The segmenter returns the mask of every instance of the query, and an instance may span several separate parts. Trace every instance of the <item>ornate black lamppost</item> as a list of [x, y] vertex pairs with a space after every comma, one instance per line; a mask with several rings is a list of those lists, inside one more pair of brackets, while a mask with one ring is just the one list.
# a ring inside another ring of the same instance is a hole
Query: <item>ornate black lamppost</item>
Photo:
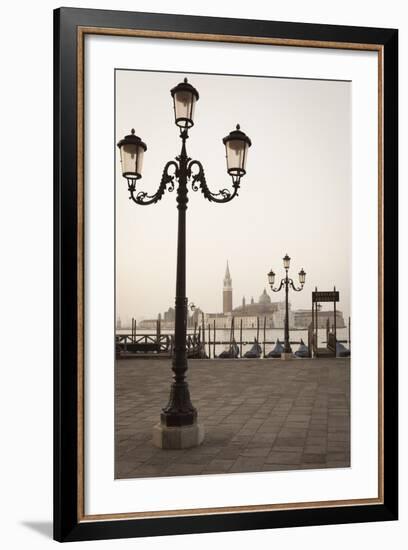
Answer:
[[201, 190], [205, 198], [212, 202], [221, 203], [229, 202], [237, 195], [241, 180], [245, 174], [248, 149], [251, 145], [251, 140], [241, 131], [239, 126], [223, 139], [226, 150], [227, 170], [232, 179], [232, 191], [223, 188], [217, 193], [212, 193], [207, 186], [203, 167], [200, 161], [189, 158], [186, 149], [186, 141], [189, 137], [188, 132], [194, 123], [194, 107], [199, 98], [198, 91], [185, 79], [171, 90], [174, 105], [175, 123], [179, 128], [182, 145], [180, 155], [165, 164], [160, 185], [155, 194], [151, 195], [144, 191], [137, 190], [137, 180], [142, 177], [142, 166], [143, 156], [147, 148], [145, 143], [133, 131], [118, 143], [121, 156], [122, 174], [127, 180], [130, 199], [141, 205], [148, 205], [158, 202], [166, 191], [174, 191], [175, 179], [178, 183], [177, 192], [178, 224], [177, 260], [175, 311], [175, 324], [174, 355], [172, 367], [174, 373], [168, 405], [162, 410], [159, 424], [153, 429], [153, 440], [156, 445], [165, 448], [185, 448], [200, 444], [204, 436], [203, 427], [197, 423], [197, 411], [192, 404], [186, 379], [186, 373], [188, 368], [186, 345], [187, 317], [186, 276], [186, 212], [188, 200], [188, 190], [187, 185], [190, 181], [193, 191]]
[[274, 288], [275, 278], [275, 274], [272, 269], [268, 274], [268, 279], [270, 287], [273, 292], [279, 292], [284, 285], [285, 289], [285, 311], [284, 334], [284, 353], [282, 358], [286, 359], [292, 357], [292, 350], [290, 345], [289, 330], [289, 323], [288, 300], [289, 286], [295, 291], [298, 292], [304, 288], [306, 274], [302, 267], [299, 276], [300, 288], [296, 287], [292, 279], [288, 277], [288, 272], [291, 258], [286, 254], [283, 260], [285, 271], [285, 278], [282, 279], [278, 288]]

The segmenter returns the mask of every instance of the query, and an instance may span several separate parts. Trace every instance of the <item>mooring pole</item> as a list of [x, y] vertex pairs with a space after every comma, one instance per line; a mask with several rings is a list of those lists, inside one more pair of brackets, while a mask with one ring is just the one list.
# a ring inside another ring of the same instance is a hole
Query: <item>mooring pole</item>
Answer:
[[205, 326], [204, 313], [202, 313], [202, 328], [203, 342], [204, 350], [205, 348]]
[[[316, 333], [316, 340], [315, 344], [316, 350], [317, 352], [318, 346], [318, 304], [316, 300], [315, 305], [315, 315]], [[315, 287], [316, 297], [317, 295], [317, 287]]]
[[[336, 300], [334, 300], [334, 340], [335, 358], [337, 355], [337, 328], [336, 309]], [[334, 285], [334, 293], [336, 292], [336, 288]]]
[[240, 356], [242, 359], [242, 318], [241, 316], [240, 323]]
[[263, 356], [265, 359], [265, 348], [266, 332], [266, 316], [264, 316], [264, 322], [263, 339]]
[[216, 354], [215, 356], [216, 346], [216, 321], [214, 318], [213, 323], [213, 339], [214, 337], [213, 346], [213, 357], [215, 360]]

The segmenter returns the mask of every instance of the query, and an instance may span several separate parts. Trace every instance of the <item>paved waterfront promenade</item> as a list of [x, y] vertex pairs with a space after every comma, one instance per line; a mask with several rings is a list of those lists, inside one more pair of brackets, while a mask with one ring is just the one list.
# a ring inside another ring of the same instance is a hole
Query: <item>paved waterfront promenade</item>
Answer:
[[151, 429], [158, 422], [161, 409], [167, 403], [171, 378], [171, 364], [169, 360], [160, 359], [140, 360], [117, 360], [116, 389], [116, 478], [125, 478], [188, 475], [335, 467], [347, 467], [350, 463], [350, 359], [326, 359], [282, 361], [276, 360], [190, 360], [188, 377], [192, 399], [206, 432], [204, 443], [199, 447], [183, 450], [161, 450], [151, 444]]

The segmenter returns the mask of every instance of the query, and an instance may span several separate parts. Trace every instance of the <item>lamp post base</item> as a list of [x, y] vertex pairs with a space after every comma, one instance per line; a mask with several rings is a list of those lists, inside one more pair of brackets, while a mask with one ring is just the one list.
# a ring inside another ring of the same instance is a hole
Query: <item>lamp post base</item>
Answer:
[[289, 360], [293, 359], [293, 353], [291, 352], [283, 352], [281, 355], [281, 360]]
[[184, 449], [198, 446], [204, 441], [204, 426], [196, 422], [192, 425], [184, 426], [167, 427], [161, 423], [156, 424], [153, 429], [153, 444], [157, 447], [164, 449]]

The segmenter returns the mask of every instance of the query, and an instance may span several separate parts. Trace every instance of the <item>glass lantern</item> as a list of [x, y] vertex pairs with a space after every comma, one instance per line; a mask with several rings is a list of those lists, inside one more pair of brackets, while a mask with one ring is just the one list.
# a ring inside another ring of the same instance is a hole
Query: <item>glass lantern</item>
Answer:
[[147, 146], [141, 139], [141, 138], [135, 135], [135, 131], [133, 128], [130, 134], [117, 143], [120, 150], [122, 170], [123, 177], [135, 180], [142, 178], [142, 173], [144, 152], [147, 150]]
[[240, 130], [240, 125], [238, 123], [235, 130], [231, 131], [229, 135], [222, 139], [226, 149], [227, 171], [231, 176], [236, 176], [240, 177], [246, 174], [246, 164], [248, 148], [251, 146], [251, 141], [247, 135]]
[[283, 259], [284, 268], [287, 270], [289, 269], [290, 263], [291, 258], [286, 254], [284, 258]]
[[275, 274], [272, 269], [271, 269], [269, 273], [268, 274], [268, 280], [271, 287], [273, 287], [275, 280]]
[[186, 77], [183, 82], [171, 89], [171, 94], [173, 98], [174, 105], [175, 123], [182, 129], [188, 129], [194, 125], [194, 113], [196, 101], [199, 99], [199, 95], [196, 89], [188, 82]]

